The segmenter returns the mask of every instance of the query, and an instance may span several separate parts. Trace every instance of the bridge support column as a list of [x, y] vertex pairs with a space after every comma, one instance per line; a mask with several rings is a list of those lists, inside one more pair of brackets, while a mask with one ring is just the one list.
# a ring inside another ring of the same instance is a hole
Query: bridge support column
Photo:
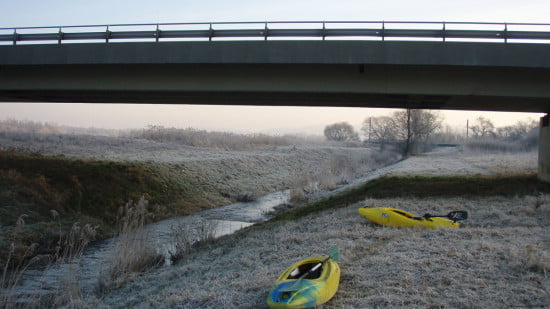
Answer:
[[539, 146], [538, 169], [538, 178], [543, 181], [550, 182], [550, 136], [549, 113], [540, 119], [539, 136]]

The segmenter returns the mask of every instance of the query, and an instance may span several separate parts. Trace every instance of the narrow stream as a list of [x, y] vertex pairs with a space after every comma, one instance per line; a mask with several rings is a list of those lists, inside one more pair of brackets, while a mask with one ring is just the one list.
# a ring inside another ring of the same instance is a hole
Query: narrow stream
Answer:
[[[204, 211], [191, 215], [171, 218], [147, 225], [144, 230], [150, 238], [154, 240], [157, 252], [165, 256], [165, 264], [170, 265], [169, 257], [174, 245], [175, 228], [184, 226], [186, 230], [200, 229], [207, 225], [214, 238], [230, 234], [241, 229], [270, 219], [268, 213], [278, 206], [289, 202], [290, 190], [286, 190], [269, 194], [251, 202], [240, 202], [217, 208]], [[21, 283], [14, 292], [15, 297], [20, 301], [32, 301], [48, 294], [55, 293], [56, 289], [63, 285], [63, 280], [71, 272], [76, 272], [80, 287], [84, 293], [91, 293], [97, 285], [99, 274], [112, 254], [113, 245], [116, 245], [116, 238], [112, 238], [95, 243], [87, 248], [79, 259], [71, 263], [53, 265], [44, 270], [36, 270], [30, 269], [24, 272]], [[18, 295], [26, 295], [19, 298]]]
[[[251, 202], [240, 202], [217, 208], [204, 211], [191, 215], [172, 218], [147, 225], [145, 229], [149, 237], [153, 239], [158, 253], [165, 255], [165, 264], [170, 265], [170, 254], [174, 249], [175, 236], [174, 227], [183, 227], [187, 230], [199, 229], [208, 224], [214, 238], [233, 233], [241, 229], [270, 219], [269, 214], [276, 207], [289, 202], [290, 189], [269, 194]], [[99, 275], [112, 254], [113, 246], [117, 244], [116, 237], [93, 244], [88, 247], [80, 258], [70, 263], [55, 265], [44, 270], [27, 270], [23, 275], [20, 286], [12, 293], [18, 301], [33, 301], [45, 295], [55, 293], [58, 288], [65, 288], [63, 280], [71, 274], [78, 277], [77, 282], [82, 293], [86, 294], [93, 293], [98, 281]], [[321, 197], [363, 184], [388, 172], [395, 165], [391, 165], [370, 172], [366, 177], [359, 178], [348, 184], [326, 193], [319, 195]]]

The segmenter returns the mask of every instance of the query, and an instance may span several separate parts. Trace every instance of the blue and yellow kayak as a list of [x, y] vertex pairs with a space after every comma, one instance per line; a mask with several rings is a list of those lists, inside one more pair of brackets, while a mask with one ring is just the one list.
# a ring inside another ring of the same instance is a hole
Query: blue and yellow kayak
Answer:
[[[340, 267], [334, 260], [329, 259], [325, 256], [308, 258], [300, 261], [287, 268], [278, 278], [268, 296], [267, 303], [270, 308], [313, 308], [330, 300], [335, 294], [338, 288], [340, 277]], [[322, 261], [326, 261], [317, 269], [308, 273], [306, 277], [302, 276]]]
[[359, 208], [358, 211], [360, 215], [373, 222], [380, 225], [399, 227], [405, 227], [422, 226], [430, 228], [449, 227], [459, 228], [460, 224], [452, 220], [446, 218], [434, 217], [427, 218], [425, 217], [420, 217], [406, 211], [394, 208], [382, 207], [384, 208]]

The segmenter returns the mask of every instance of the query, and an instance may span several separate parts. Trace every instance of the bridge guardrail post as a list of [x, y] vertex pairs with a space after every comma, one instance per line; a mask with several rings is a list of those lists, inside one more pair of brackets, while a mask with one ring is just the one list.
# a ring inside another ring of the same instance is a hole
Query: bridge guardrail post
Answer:
[[442, 31], [442, 41], [445, 42], [446, 42], [446, 23], [444, 22], [442, 22], [443, 26]]
[[268, 31], [269, 31], [268, 27], [268, 23], [266, 20], [264, 30], [264, 40], [267, 41], [268, 37]]
[[504, 26], [504, 43], [507, 43], [508, 38], [507, 27], [507, 23], [505, 23]]
[[17, 29], [18, 28], [14, 28], [13, 39], [13, 45], [17, 45], [18, 36]]
[[109, 43], [110, 34], [109, 25], [107, 25], [106, 28], [105, 43]]
[[59, 27], [58, 36], [58, 45], [61, 45], [62, 43], [63, 36], [62, 27]]
[[382, 29], [381, 31], [382, 41], [385, 41], [385, 23], [386, 22], [382, 21]]
[[155, 40], [158, 44], [160, 36], [160, 31], [159, 24], [157, 24], [155, 36]]

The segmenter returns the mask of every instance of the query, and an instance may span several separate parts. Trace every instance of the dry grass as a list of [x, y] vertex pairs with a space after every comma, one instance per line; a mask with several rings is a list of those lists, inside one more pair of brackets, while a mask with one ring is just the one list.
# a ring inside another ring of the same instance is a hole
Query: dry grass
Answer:
[[[35, 308], [52, 307], [83, 308], [87, 306], [84, 302], [77, 274], [77, 266], [73, 263], [81, 257], [85, 249], [95, 238], [97, 228], [87, 224], [81, 227], [79, 223], [74, 223], [69, 232], [63, 233], [60, 222], [59, 214], [56, 210], [51, 210], [52, 217], [59, 227], [58, 239], [54, 253], [37, 255], [35, 253], [38, 243], [25, 248], [24, 254], [17, 256], [16, 245], [12, 242], [4, 267], [0, 284], [2, 288], [0, 295], [0, 308]], [[26, 271], [33, 268], [44, 269], [53, 269], [64, 274], [51, 287], [49, 293], [36, 293], [32, 291], [19, 289], [19, 285], [24, 279]], [[15, 234], [24, 228], [26, 215], [21, 215], [16, 223]], [[14, 266], [12, 262], [12, 257], [16, 257]]]
[[470, 153], [466, 152], [462, 158], [466, 162], [474, 166], [487, 171], [489, 173], [495, 175], [501, 175], [525, 173], [537, 173], [538, 161], [538, 151], [529, 151], [531, 152], [515, 153], [501, 153], [497, 155], [486, 154], [482, 155], [474, 153]]
[[[488, 198], [370, 199], [341, 209], [329, 211], [278, 224], [267, 223], [221, 239], [208, 247], [190, 253], [186, 260], [172, 268], [166, 268], [138, 279], [130, 285], [108, 295], [99, 305], [108, 305], [114, 308], [129, 306], [139, 308], [265, 308], [265, 298], [275, 279], [289, 264], [306, 257], [324, 254], [331, 245], [338, 245], [342, 254], [340, 263], [342, 274], [339, 292], [324, 308], [444, 308], [544, 307], [550, 304], [550, 279], [547, 274], [550, 264], [550, 228], [547, 214], [539, 215], [550, 203], [549, 195], [509, 198], [492, 197]], [[471, 216], [463, 228], [434, 230], [389, 228], [373, 225], [357, 214], [357, 208], [372, 205], [396, 207], [418, 213], [446, 213], [454, 209], [468, 210]]]
[[[0, 293], [0, 307], [8, 309], [18, 307], [17, 299], [19, 296], [17, 292], [17, 288], [23, 279], [24, 273], [31, 267], [46, 260], [49, 261], [49, 257], [39, 256], [32, 256], [33, 254], [32, 250], [28, 249], [23, 253], [23, 259], [19, 258], [16, 265], [11, 265], [13, 257], [15, 253], [15, 247], [13, 242], [9, 247], [9, 251], [7, 255], [7, 260], [4, 266], [0, 283], [1, 290]], [[30, 302], [34, 302], [32, 298]]]
[[401, 158], [396, 152], [372, 152], [368, 156], [363, 153], [359, 153], [337, 154], [333, 154], [328, 158], [324, 162], [320, 169], [314, 173], [306, 171], [301, 171], [297, 173], [291, 184], [290, 200], [295, 203], [304, 202], [315, 196], [320, 191], [329, 191], [334, 189], [341, 185], [345, 185], [357, 178], [365, 175], [365, 171], [370, 171], [392, 164]]
[[292, 182], [291, 186], [290, 195], [290, 202], [301, 202], [307, 200], [307, 193], [312, 193], [318, 190], [317, 185], [315, 181], [311, 175], [307, 174], [298, 174]]
[[120, 208], [119, 213], [121, 220], [120, 232], [118, 236], [115, 240], [111, 249], [112, 255], [105, 268], [101, 272], [98, 281], [98, 291], [104, 292], [112, 287], [123, 283], [129, 275], [146, 271], [159, 265], [164, 262], [164, 257], [157, 252], [154, 240], [144, 227], [147, 222], [151, 214], [147, 211], [148, 201], [143, 197], [136, 203], [130, 201]]
[[192, 225], [184, 221], [180, 221], [176, 224], [171, 226], [171, 231], [172, 247], [168, 252], [171, 264], [179, 262], [188, 256], [193, 251], [205, 245], [211, 244], [215, 239], [216, 235], [215, 235], [218, 225], [216, 221], [206, 220], [202, 220], [199, 222]]
[[469, 152], [484, 153], [493, 153], [497, 152], [506, 153], [517, 153], [531, 151], [535, 149], [536, 151], [538, 144], [538, 138], [536, 135], [526, 139], [510, 141], [506, 141], [494, 138], [485, 138], [471, 139], [467, 141], [464, 145], [465, 150]]
[[319, 143], [319, 141], [309, 138], [294, 136], [272, 136], [264, 134], [239, 134], [228, 132], [219, 132], [202, 130], [191, 128], [182, 129], [176, 128], [167, 128], [160, 126], [152, 126], [143, 130], [134, 131], [129, 134], [132, 136], [162, 142], [173, 142], [189, 146], [215, 148], [227, 150], [246, 150], [286, 145], [312, 143]]

